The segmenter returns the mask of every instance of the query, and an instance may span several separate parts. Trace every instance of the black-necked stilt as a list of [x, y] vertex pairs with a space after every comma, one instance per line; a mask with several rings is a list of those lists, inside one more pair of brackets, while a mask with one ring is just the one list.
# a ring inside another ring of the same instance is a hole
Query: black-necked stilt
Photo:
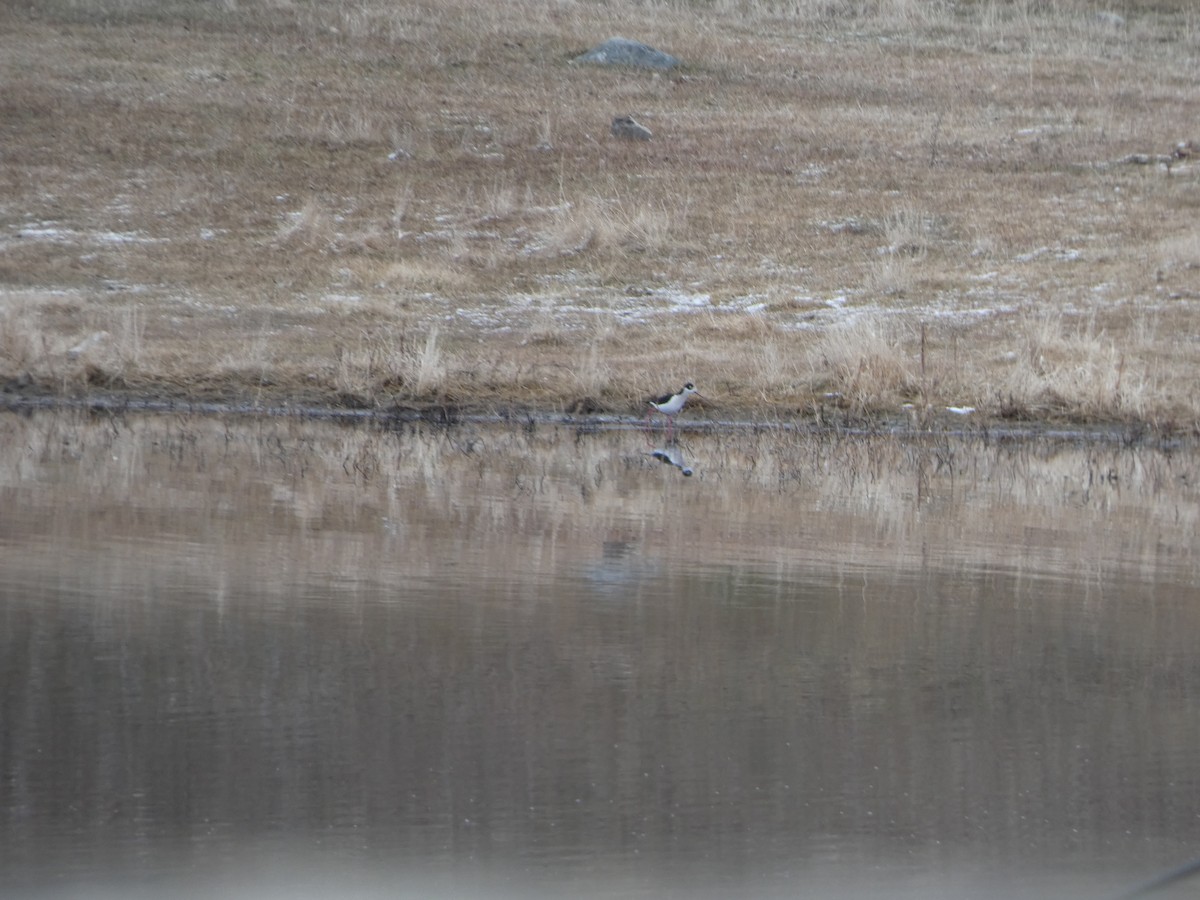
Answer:
[[693, 395], [701, 396], [692, 382], [687, 382], [679, 392], [662, 396], [649, 402], [649, 408], [647, 412], [647, 426], [651, 415], [655, 410], [668, 418], [668, 436], [673, 429], [675, 417], [683, 408], [689, 397]]

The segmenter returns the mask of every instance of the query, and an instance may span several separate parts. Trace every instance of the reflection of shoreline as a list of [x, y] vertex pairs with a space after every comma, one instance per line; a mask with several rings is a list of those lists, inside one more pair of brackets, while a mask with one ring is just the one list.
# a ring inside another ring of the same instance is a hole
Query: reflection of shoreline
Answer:
[[295, 563], [352, 578], [441, 577], [425, 549], [430, 541], [461, 540], [464, 553], [495, 553], [495, 569], [510, 578], [536, 577], [536, 566], [512, 567], [514, 549], [536, 541], [548, 564], [592, 559], [596, 540], [632, 533], [650, 554], [701, 554], [716, 561], [812, 568], [978, 565], [1011, 572], [1054, 572], [1092, 580], [1124, 568], [1198, 570], [1200, 468], [1196, 455], [1054, 441], [1012, 443], [931, 436], [923, 440], [778, 432], [689, 434], [688, 446], [703, 463], [704, 491], [674, 492], [675, 479], [635, 478], [635, 471], [659, 464], [644, 450], [630, 453], [628, 431], [582, 434], [571, 428], [471, 426], [348, 427], [301, 420], [165, 416], [99, 417], [80, 412], [0, 417], [0, 486], [12, 507], [29, 510], [21, 525], [0, 521], [9, 556], [33, 534], [93, 534], [96, 540], [160, 541], [164, 521], [198, 542], [215, 529], [226, 536], [231, 555], [278, 539], [280, 554], [294, 554], [291, 537], [305, 536], [305, 557]]

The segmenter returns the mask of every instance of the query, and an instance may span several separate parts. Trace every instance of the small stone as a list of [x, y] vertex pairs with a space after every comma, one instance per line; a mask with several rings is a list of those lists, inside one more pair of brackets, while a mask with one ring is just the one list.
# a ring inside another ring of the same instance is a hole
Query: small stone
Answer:
[[650, 141], [653, 133], [648, 128], [634, 120], [632, 116], [621, 116], [613, 119], [610, 131], [613, 136], [627, 140], [633, 140]]
[[575, 63], [668, 70], [680, 66], [680, 61], [675, 57], [639, 42], [619, 37], [613, 37], [574, 59]]

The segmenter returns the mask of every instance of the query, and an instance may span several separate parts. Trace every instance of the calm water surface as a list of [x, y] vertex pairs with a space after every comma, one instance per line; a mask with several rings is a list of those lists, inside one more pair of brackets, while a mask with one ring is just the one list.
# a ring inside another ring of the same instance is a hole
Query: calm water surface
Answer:
[[399, 897], [1107, 897], [1200, 852], [1200, 561], [1197, 455], [1092, 444], [745, 434], [682, 435], [684, 475], [637, 432], [582, 434], [567, 428], [350, 428], [296, 421], [93, 417], [70, 414], [0, 415], [0, 879], [6, 896]]

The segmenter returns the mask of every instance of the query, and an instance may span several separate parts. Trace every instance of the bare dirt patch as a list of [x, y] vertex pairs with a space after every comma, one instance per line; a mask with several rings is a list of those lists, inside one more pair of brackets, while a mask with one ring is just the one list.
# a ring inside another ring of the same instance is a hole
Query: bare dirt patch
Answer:
[[[592, 3], [241, 0], [207, 4], [145, 0], [56, 1], [0, 10], [6, 52], [0, 55], [0, 380], [10, 391], [315, 402], [383, 408], [403, 404], [638, 410], [640, 398], [694, 379], [714, 409], [765, 416], [909, 414], [919, 422], [972, 409], [975, 417], [1147, 423], [1168, 430], [1194, 430], [1200, 420], [1196, 334], [1200, 279], [1200, 169], [1175, 146], [1195, 138], [1198, 13], [1181, 0], [1113, 4], [1004, 2]], [[645, 41], [684, 60], [669, 73], [572, 65], [570, 59], [614, 34]], [[618, 115], [632, 115], [654, 133], [651, 141], [622, 141], [609, 133]]]

